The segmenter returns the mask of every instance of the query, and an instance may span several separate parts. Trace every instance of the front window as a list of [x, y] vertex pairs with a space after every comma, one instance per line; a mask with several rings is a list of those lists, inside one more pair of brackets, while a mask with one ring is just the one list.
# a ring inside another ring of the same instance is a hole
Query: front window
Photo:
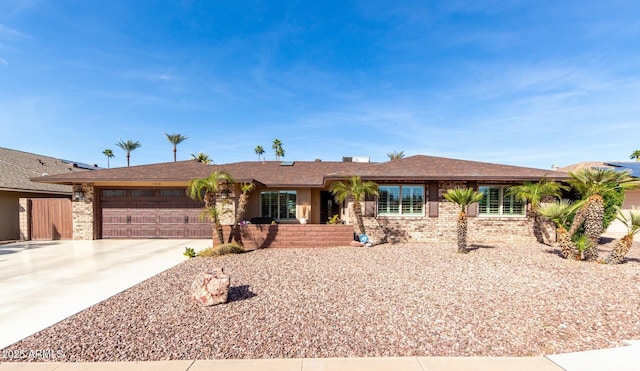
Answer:
[[478, 191], [484, 195], [483, 199], [479, 203], [479, 215], [484, 216], [525, 216], [525, 205], [520, 201], [516, 200], [514, 196], [507, 194], [508, 186], [481, 186]]
[[292, 219], [296, 219], [296, 191], [281, 190], [283, 191], [261, 192], [261, 217], [268, 217], [280, 220]]
[[413, 216], [423, 215], [424, 211], [424, 186], [403, 185], [401, 186], [379, 186], [378, 211], [378, 215], [415, 215]]

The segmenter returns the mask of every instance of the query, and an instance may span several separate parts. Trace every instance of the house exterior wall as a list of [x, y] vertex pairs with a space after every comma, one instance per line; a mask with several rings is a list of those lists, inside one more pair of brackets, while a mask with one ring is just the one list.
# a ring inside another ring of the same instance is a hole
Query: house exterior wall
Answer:
[[18, 240], [20, 236], [19, 209], [19, 195], [14, 192], [10, 192], [0, 191], [0, 241], [7, 240]]
[[[304, 225], [296, 224], [277, 224], [275, 225], [250, 225], [242, 226], [240, 230], [245, 248], [251, 249], [262, 248], [306, 248], [327, 247], [348, 246], [353, 239], [353, 229], [347, 225], [320, 225], [308, 224]], [[229, 226], [224, 226], [224, 235], [228, 237], [229, 231]]]
[[84, 200], [78, 200], [72, 199], [73, 229], [73, 240], [90, 240], [94, 239], [95, 209], [94, 202], [94, 188], [92, 184], [88, 183], [83, 183], [78, 185], [84, 192], [85, 196]]
[[[424, 216], [409, 216], [405, 217], [385, 216], [370, 216], [364, 218], [365, 226], [368, 235], [375, 242], [423, 242], [456, 243], [456, 226], [459, 209], [457, 205], [443, 199], [443, 195], [447, 190], [459, 186], [467, 186], [466, 182], [438, 182], [438, 204], [426, 202]], [[534, 232], [534, 222], [532, 216], [522, 217], [498, 217], [468, 216], [468, 244], [520, 243], [529, 243], [537, 241]], [[429, 207], [437, 207], [437, 216], [430, 217]], [[425, 194], [428, 194], [428, 185], [425, 185]], [[355, 222], [355, 217], [348, 219]]]

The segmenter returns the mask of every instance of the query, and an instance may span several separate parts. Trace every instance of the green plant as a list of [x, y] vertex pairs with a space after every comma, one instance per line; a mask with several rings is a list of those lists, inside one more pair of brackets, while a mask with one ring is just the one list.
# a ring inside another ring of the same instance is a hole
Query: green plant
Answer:
[[584, 259], [584, 253], [588, 250], [594, 248], [593, 243], [587, 234], [577, 233], [573, 236], [572, 240], [579, 253], [581, 258]]
[[196, 257], [197, 253], [196, 252], [193, 248], [189, 247], [185, 247], [185, 251], [184, 251], [183, 255], [189, 258], [193, 258]]
[[197, 255], [201, 257], [216, 257], [229, 254], [241, 254], [247, 251], [241, 246], [237, 244], [233, 243], [227, 243], [225, 244], [221, 244], [213, 247], [209, 247], [197, 253]]
[[330, 224], [333, 225], [337, 224], [341, 224], [342, 222], [340, 218], [339, 214], [335, 214], [329, 218], [326, 224]]
[[467, 249], [467, 215], [466, 210], [469, 205], [481, 201], [484, 195], [471, 188], [457, 188], [448, 190], [443, 196], [447, 201], [454, 203], [461, 208], [460, 209], [457, 219], [457, 237], [458, 253], [466, 253], [470, 250]]
[[363, 217], [362, 204], [365, 200], [366, 196], [378, 196], [378, 188], [377, 184], [371, 181], [364, 181], [358, 176], [353, 175], [343, 181], [333, 183], [329, 189], [339, 203], [349, 199], [353, 200], [352, 205], [358, 228], [358, 235], [366, 234]]

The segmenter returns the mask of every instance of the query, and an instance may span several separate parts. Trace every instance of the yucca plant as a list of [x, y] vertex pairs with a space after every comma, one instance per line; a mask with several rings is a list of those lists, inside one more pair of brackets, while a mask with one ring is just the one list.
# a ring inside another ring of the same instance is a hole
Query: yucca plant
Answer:
[[586, 201], [584, 207], [579, 210], [574, 219], [571, 227], [569, 231], [571, 237], [583, 222], [584, 224], [585, 233], [590, 240], [590, 247], [585, 251], [584, 256], [586, 260], [598, 260], [598, 254], [597, 247], [599, 238], [603, 231], [603, 221], [605, 210], [603, 195], [619, 190], [633, 189], [638, 187], [638, 181], [630, 175], [630, 170], [618, 172], [611, 169], [594, 169], [588, 168], [569, 173], [572, 179], [569, 182], [583, 197]]
[[478, 202], [483, 198], [483, 194], [478, 192], [471, 188], [457, 188], [453, 189], [450, 189], [442, 196], [447, 200], [458, 205], [460, 209], [457, 220], [457, 237], [458, 253], [466, 253], [470, 250], [467, 247], [467, 215], [466, 210], [468, 205]]
[[618, 264], [622, 262], [632, 246], [634, 237], [640, 230], [640, 212], [635, 210], [630, 212], [630, 216], [628, 218], [622, 211], [618, 211], [617, 219], [621, 221], [627, 228], [627, 234], [617, 241], [614, 248], [605, 260], [606, 264]]
[[529, 182], [525, 182], [524, 184], [509, 187], [506, 194], [515, 197], [515, 199], [524, 203], [529, 203], [533, 214], [535, 228], [542, 234], [536, 233], [536, 236], [541, 243], [551, 244], [551, 238], [547, 230], [540, 220], [538, 209], [541, 205], [542, 201], [545, 197], [549, 197], [560, 198], [561, 190], [568, 190], [568, 187], [549, 180], [545, 176], [541, 180], [535, 183]]
[[540, 205], [536, 212], [540, 215], [554, 222], [556, 226], [556, 237], [561, 249], [561, 253], [564, 258], [578, 258], [581, 256], [576, 245], [573, 242], [565, 226], [567, 220], [570, 215], [583, 206], [584, 201], [581, 201], [573, 203], [570, 201], [565, 199], [557, 202]]

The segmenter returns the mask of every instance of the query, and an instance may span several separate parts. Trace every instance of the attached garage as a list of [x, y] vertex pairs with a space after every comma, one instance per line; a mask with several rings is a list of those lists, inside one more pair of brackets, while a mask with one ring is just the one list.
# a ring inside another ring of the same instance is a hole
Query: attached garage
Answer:
[[202, 218], [203, 204], [186, 197], [184, 188], [180, 189], [176, 188], [166, 189], [140, 188], [132, 189], [118, 188], [120, 189], [102, 189], [98, 190], [100, 210], [99, 209], [101, 238], [207, 238], [212, 238], [212, 226], [206, 217]]

